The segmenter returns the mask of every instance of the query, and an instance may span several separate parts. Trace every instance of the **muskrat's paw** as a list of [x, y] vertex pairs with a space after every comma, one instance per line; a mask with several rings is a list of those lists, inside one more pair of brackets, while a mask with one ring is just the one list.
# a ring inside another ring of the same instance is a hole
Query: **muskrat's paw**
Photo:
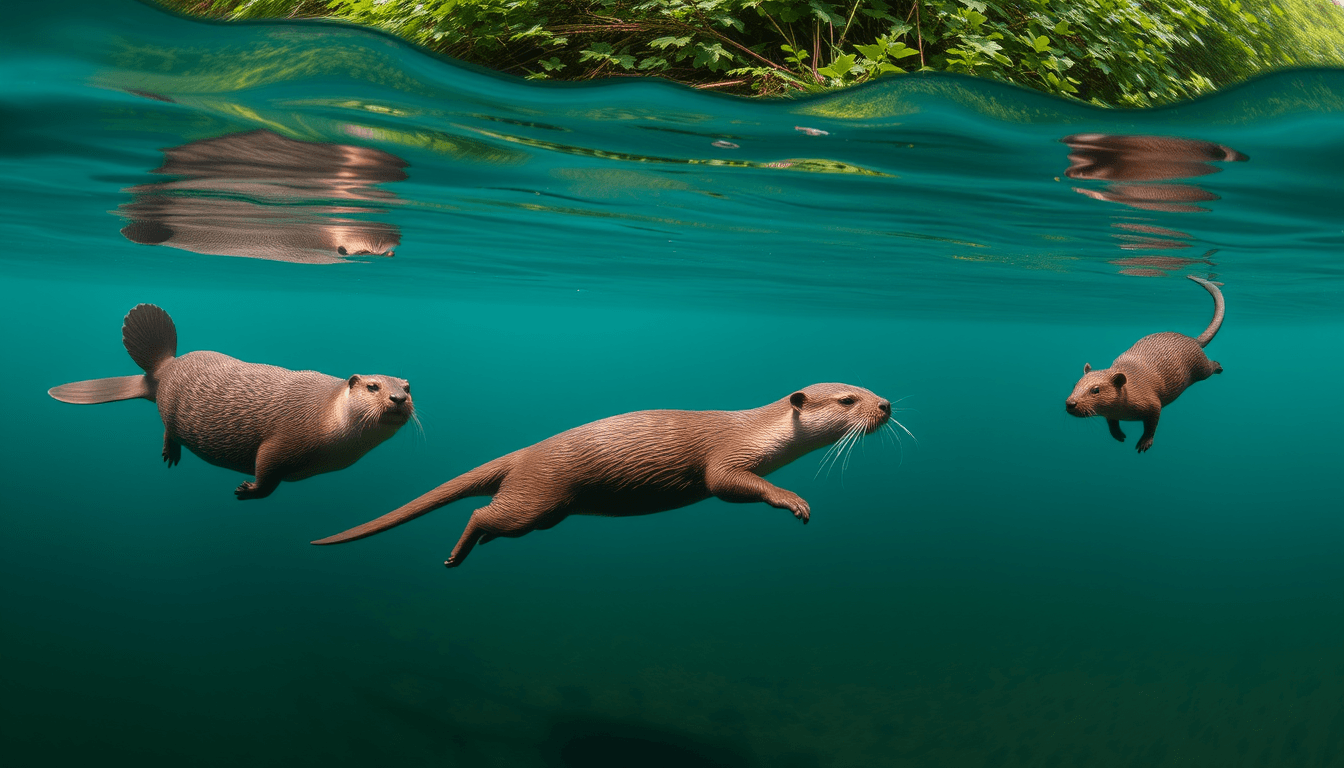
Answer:
[[1150, 449], [1153, 443], [1153, 438], [1142, 438], [1137, 445], [1137, 453], [1143, 453]]
[[238, 500], [247, 500], [258, 497], [256, 491], [257, 486], [255, 482], [248, 481], [241, 484], [235, 489], [234, 493]]

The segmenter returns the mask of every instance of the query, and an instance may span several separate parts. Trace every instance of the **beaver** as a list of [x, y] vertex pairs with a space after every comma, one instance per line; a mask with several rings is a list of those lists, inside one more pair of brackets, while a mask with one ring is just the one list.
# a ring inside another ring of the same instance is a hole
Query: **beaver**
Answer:
[[313, 371], [294, 371], [274, 366], [249, 363], [213, 351], [196, 351], [177, 357], [177, 332], [169, 315], [156, 305], [139, 304], [126, 315], [123, 325], [123, 345], [145, 374], [74, 382], [49, 389], [51, 397], [67, 403], [90, 404], [135, 399], [156, 401], [165, 429], [162, 457], [170, 468], [180, 461], [182, 446], [211, 464], [255, 476], [255, 481], [241, 483], [235, 491], [238, 500], [265, 498], [283, 481], [295, 481], [348, 467], [415, 416], [409, 381], [386, 376], [356, 374], [345, 380]]

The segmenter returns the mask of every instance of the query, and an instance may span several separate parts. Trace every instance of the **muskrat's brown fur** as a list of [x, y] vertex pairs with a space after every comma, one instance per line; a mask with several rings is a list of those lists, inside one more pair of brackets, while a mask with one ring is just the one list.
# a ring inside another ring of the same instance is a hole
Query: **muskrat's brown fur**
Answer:
[[1126, 437], [1120, 428], [1119, 421], [1142, 421], [1145, 428], [1136, 448], [1141, 454], [1151, 447], [1162, 408], [1175, 400], [1191, 384], [1223, 372], [1220, 363], [1208, 359], [1203, 350], [1220, 329], [1224, 315], [1224, 302], [1221, 292], [1212, 282], [1193, 276], [1187, 276], [1201, 285], [1211, 294], [1215, 303], [1214, 318], [1198, 339], [1172, 332], [1152, 334], [1141, 339], [1115, 360], [1109, 369], [1094, 371], [1085, 363], [1084, 374], [1066, 400], [1066, 412], [1078, 417], [1104, 416], [1113, 437], [1122, 443]]
[[865, 389], [842, 384], [816, 384], [763, 407], [744, 411], [699, 411], [659, 410], [628, 413], [582, 425], [490, 462], [444, 484], [396, 510], [363, 525], [313, 543], [336, 544], [374, 535], [464, 497], [493, 496], [491, 503], [475, 511], [445, 565], [460, 566], [475, 545], [499, 537], [519, 537], [531, 531], [551, 528], [571, 514], [626, 516], [649, 514], [683, 507], [713, 496], [733, 503], [761, 502], [788, 510], [805, 523], [810, 519], [810, 507], [803, 498], [762, 478], [802, 456], [853, 434], [874, 432], [890, 419], [891, 403]]

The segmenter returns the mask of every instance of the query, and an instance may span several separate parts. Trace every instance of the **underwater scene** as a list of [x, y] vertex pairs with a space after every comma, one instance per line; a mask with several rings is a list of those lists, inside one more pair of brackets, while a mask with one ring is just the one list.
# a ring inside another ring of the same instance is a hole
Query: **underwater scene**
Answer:
[[642, 78], [579, 85], [528, 83], [431, 55], [382, 33], [322, 22], [215, 23], [189, 20], [131, 0], [12, 8], [0, 39], [0, 195], [8, 393], [0, 548], [0, 753], [7, 765], [286, 765], [920, 767], [963, 766], [1344, 766], [1344, 494], [1340, 489], [1344, 320], [1344, 70], [1284, 70], [1198, 100], [1151, 110], [1106, 110], [988, 81], [942, 74], [903, 75], [822, 97], [751, 101]]

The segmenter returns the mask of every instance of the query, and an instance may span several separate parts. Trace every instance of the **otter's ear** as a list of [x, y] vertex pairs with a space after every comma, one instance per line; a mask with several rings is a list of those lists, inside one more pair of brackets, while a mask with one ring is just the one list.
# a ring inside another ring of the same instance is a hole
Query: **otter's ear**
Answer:
[[348, 380], [348, 387], [353, 388], [361, 381], [361, 377], [357, 374], [351, 376]]
[[1115, 373], [1111, 380], [1113, 385], [1118, 389], [1122, 388], [1125, 384], [1127, 380], [1125, 375], [1122, 373]]
[[807, 400], [805, 393], [799, 391], [792, 394], [789, 399], [792, 407], [795, 412], [800, 412], [803, 405]]
[[1090, 364], [1086, 363], [1085, 362], [1084, 368], [1083, 370], [1084, 374], [1089, 373], [1091, 370]]

